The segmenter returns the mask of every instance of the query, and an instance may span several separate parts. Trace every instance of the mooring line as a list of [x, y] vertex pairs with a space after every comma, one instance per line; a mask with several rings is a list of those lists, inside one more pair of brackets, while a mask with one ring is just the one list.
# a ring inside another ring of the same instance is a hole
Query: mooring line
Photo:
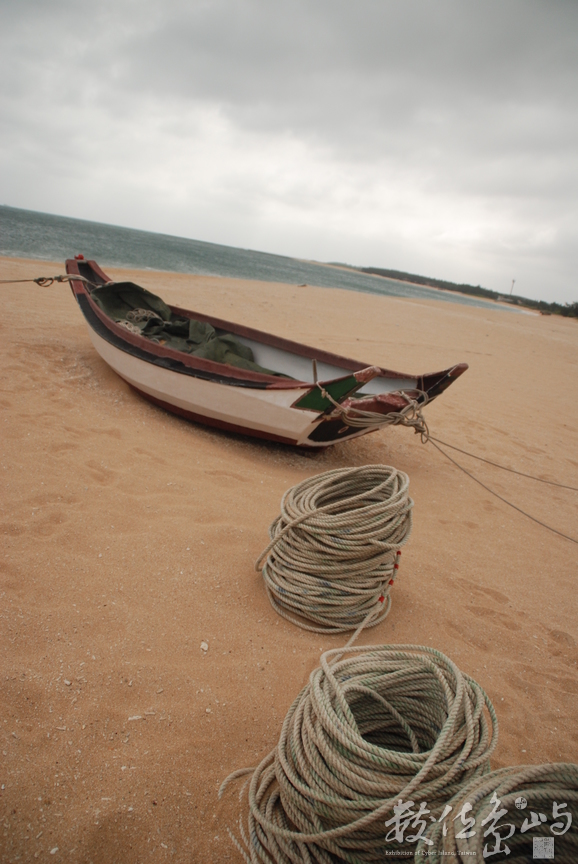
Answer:
[[578, 540], [543, 522], [520, 508], [497, 493], [468, 471], [447, 453], [430, 437], [429, 439], [434, 447], [451, 462], [473, 480], [494, 496], [523, 515], [552, 532], [578, 545]]
[[549, 480], [525, 473], [505, 466], [488, 459], [467, 451], [433, 436], [429, 433], [429, 439], [459, 452], [463, 454], [501, 469], [535, 481], [574, 491], [578, 491], [578, 487], [572, 486]]

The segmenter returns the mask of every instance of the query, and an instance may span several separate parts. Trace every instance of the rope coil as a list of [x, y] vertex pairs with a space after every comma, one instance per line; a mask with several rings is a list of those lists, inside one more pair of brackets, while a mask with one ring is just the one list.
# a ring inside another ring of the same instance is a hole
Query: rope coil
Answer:
[[305, 629], [321, 633], [339, 633], [365, 626], [374, 627], [387, 616], [391, 604], [390, 591], [398, 565], [400, 550], [411, 534], [413, 501], [408, 494], [409, 478], [405, 473], [385, 465], [371, 465], [358, 468], [332, 470], [307, 479], [288, 490], [281, 501], [281, 513], [269, 528], [270, 542], [255, 564], [257, 572], [261, 568], [269, 601], [278, 614]]
[[[455, 860], [483, 860], [490, 856], [484, 854], [484, 845], [491, 854], [491, 860], [501, 861], [506, 860], [512, 864], [524, 864], [533, 858], [533, 837], [554, 838], [554, 857], [559, 864], [574, 864], [578, 859], [578, 834], [575, 827], [578, 820], [578, 765], [570, 763], [538, 765], [507, 767], [473, 779], [449, 802], [453, 809], [446, 822], [432, 824], [417, 846], [415, 860], [423, 860], [424, 854], [432, 864], [440, 864], [451, 856]], [[453, 820], [468, 803], [468, 818], [475, 820], [472, 837], [457, 837], [457, 833], [465, 833], [463, 822]], [[499, 809], [505, 811], [495, 828], [500, 838], [481, 824], [495, 809], [496, 799], [500, 802]], [[574, 824], [574, 830], [566, 830], [569, 821]], [[570, 821], [562, 815], [564, 810], [570, 814]], [[539, 811], [533, 818], [532, 811]], [[540, 819], [540, 811], [546, 819]], [[554, 802], [558, 805], [554, 812]]]
[[348, 648], [349, 658], [341, 659], [346, 648], [325, 652], [318, 667], [287, 713], [278, 744], [257, 767], [235, 772], [222, 783], [219, 798], [233, 779], [251, 773], [248, 785], [248, 833], [240, 822], [243, 845], [232, 837], [249, 864], [330, 864], [336, 860], [360, 863], [383, 861], [386, 850], [414, 849], [389, 838], [386, 822], [398, 800], [426, 801], [431, 811], [437, 814], [464, 783], [489, 771], [489, 758], [497, 742], [497, 720], [492, 704], [482, 688], [440, 652], [428, 647], [386, 645]]

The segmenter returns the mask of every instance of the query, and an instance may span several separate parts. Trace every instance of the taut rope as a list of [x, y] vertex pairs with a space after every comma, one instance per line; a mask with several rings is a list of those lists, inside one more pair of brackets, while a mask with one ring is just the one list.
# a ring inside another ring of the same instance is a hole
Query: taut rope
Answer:
[[422, 413], [422, 408], [427, 402], [427, 394], [423, 391], [419, 397], [420, 402], [411, 398], [400, 390], [400, 394], [408, 401], [408, 405], [399, 412], [393, 412], [383, 415], [378, 413], [340, 405], [317, 383], [322, 393], [335, 407], [335, 412], [340, 414], [345, 424], [357, 428], [377, 429], [389, 425], [403, 425], [414, 428], [415, 433], [420, 434], [422, 443], [430, 443], [451, 462], [471, 479], [500, 500], [537, 524], [573, 543], [578, 543], [577, 539], [543, 522], [503, 497], [468, 471], [439, 446], [441, 444], [507, 471], [541, 482], [576, 491], [576, 487], [549, 481], [511, 469], [448, 444], [432, 436]]
[[48, 287], [55, 282], [60, 283], [64, 283], [74, 281], [79, 281], [89, 285], [92, 287], [99, 287], [83, 276], [71, 274], [66, 274], [47, 277], [40, 277], [33, 279], [0, 280], [0, 284], [34, 283], [42, 287]]
[[546, 484], [574, 491], [578, 491], [578, 487], [564, 484], [554, 481], [549, 480], [522, 472], [518, 470], [502, 465], [496, 462], [465, 450], [435, 437], [429, 433], [428, 440], [444, 446], [492, 466], [511, 473]]
[[440, 447], [430, 438], [431, 444], [451, 462], [469, 477], [481, 486], [487, 491], [503, 502], [531, 520], [550, 531], [578, 545], [578, 540], [543, 522], [506, 499], [493, 490], [480, 480], [468, 471]]

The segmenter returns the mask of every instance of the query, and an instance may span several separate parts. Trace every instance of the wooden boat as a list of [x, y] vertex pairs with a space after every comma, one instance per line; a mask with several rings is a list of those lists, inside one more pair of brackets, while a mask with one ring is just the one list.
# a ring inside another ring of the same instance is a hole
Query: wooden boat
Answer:
[[[240, 360], [242, 368], [229, 362], [218, 362], [191, 351], [191, 343], [181, 340], [184, 350], [176, 349], [170, 338], [151, 338], [128, 321], [111, 314], [103, 308], [101, 296], [126, 296], [126, 285], [143, 293], [145, 306], [161, 299], [130, 283], [112, 283], [96, 262], [78, 256], [65, 262], [73, 293], [86, 320], [94, 347], [103, 360], [140, 395], [162, 408], [193, 421], [235, 432], [308, 448], [324, 447], [347, 438], [357, 437], [379, 428], [380, 420], [396, 419], [412, 399], [414, 407], [433, 400], [469, 367], [464, 362], [438, 373], [419, 375], [405, 374], [366, 364], [201, 313], [166, 305], [169, 329], [173, 323], [210, 332], [225, 345], [234, 344], [239, 352], [253, 360]], [[218, 343], [213, 341], [208, 346], [214, 348]], [[153, 319], [156, 312], [146, 313]]]

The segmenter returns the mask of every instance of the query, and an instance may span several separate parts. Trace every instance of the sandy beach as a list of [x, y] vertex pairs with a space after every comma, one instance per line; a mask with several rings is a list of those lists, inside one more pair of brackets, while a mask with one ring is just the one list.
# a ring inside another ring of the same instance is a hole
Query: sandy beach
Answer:
[[[216, 798], [220, 782], [233, 770], [256, 764], [275, 745], [285, 713], [324, 650], [344, 644], [343, 636], [323, 637], [299, 629], [274, 614], [254, 566], [285, 490], [308, 476], [339, 467], [384, 463], [408, 472], [414, 507], [414, 531], [405, 549], [388, 620], [362, 637], [364, 644], [411, 643], [439, 648], [485, 688], [496, 708], [501, 730], [492, 766], [578, 760], [578, 641], [577, 546], [534, 523], [495, 499], [407, 429], [389, 429], [314, 454], [217, 431], [172, 417], [136, 396], [95, 354], [84, 320], [67, 286], [0, 285], [2, 301], [1, 567], [1, 861], [234, 863], [242, 860], [225, 831], [238, 812], [234, 793], [222, 804]], [[578, 486], [578, 401], [574, 398], [578, 368], [578, 324], [575, 320], [326, 289], [104, 267], [113, 278], [132, 279], [170, 302], [403, 372], [434, 372], [464, 360], [471, 368], [425, 412], [433, 436], [538, 477]], [[452, 453], [469, 470], [504, 497], [566, 534], [577, 536], [578, 493], [528, 480]], [[0, 280], [64, 273], [64, 263], [0, 258]]]

